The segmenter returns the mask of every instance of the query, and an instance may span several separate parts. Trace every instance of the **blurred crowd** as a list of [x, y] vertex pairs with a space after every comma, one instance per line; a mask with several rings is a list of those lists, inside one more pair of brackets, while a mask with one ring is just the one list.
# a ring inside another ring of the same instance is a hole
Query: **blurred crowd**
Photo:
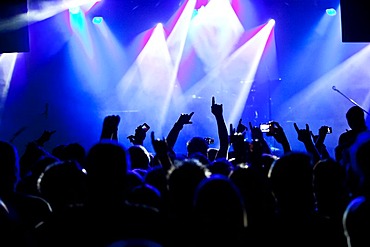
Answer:
[[[347, 247], [370, 246], [370, 140], [370, 135], [362, 108], [353, 105], [344, 115], [350, 129], [340, 134], [334, 157], [330, 156], [325, 144], [326, 135], [332, 131], [328, 126], [321, 126], [316, 136], [307, 124], [303, 128], [293, 123], [299, 141], [305, 146], [305, 152], [292, 150], [284, 130], [278, 122], [271, 121], [263, 128], [243, 123], [242, 119], [234, 126], [225, 124], [223, 106], [212, 97], [210, 108], [217, 125], [218, 148], [210, 147], [212, 140], [197, 132], [186, 144], [187, 154], [176, 153], [176, 142], [183, 128], [190, 128], [192, 116], [197, 112], [181, 113], [166, 137], [156, 139], [155, 132], [146, 124], [138, 126], [129, 137], [131, 146], [125, 146], [118, 140], [119, 126], [121, 119], [119, 115], [108, 115], [103, 120], [101, 133], [97, 133], [97, 141], [87, 150], [78, 143], [60, 144], [48, 152], [44, 147], [56, 131], [46, 129], [37, 140], [31, 140], [21, 154], [10, 141], [0, 141], [0, 230], [3, 246], [45, 247], [54, 246], [90, 246], [94, 247], [143, 246], [163, 247], [252, 246], [324, 246]], [[284, 152], [280, 156], [274, 155], [265, 139], [266, 135], [273, 137]], [[142, 144], [146, 138], [150, 138], [152, 152]]]

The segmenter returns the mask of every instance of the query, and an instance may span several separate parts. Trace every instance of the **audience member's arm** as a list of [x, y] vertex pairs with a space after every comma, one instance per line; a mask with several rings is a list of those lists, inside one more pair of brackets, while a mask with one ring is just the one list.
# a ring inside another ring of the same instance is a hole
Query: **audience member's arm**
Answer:
[[144, 141], [146, 137], [146, 134], [150, 127], [145, 123], [140, 125], [135, 129], [135, 134], [127, 137], [132, 144], [135, 145], [141, 145], [143, 146]]
[[43, 147], [46, 142], [50, 140], [51, 136], [57, 131], [55, 130], [51, 131], [45, 130], [40, 137], [36, 140], [35, 141], [35, 142], [38, 146]]
[[229, 146], [228, 133], [226, 124], [224, 120], [223, 113], [223, 105], [221, 104], [216, 104], [215, 102], [215, 98], [213, 95], [212, 100], [211, 111], [212, 113], [215, 117], [217, 124], [219, 141], [220, 145], [219, 149], [216, 156], [216, 159], [221, 158], [225, 158], [227, 159], [228, 150]]
[[302, 142], [304, 145], [306, 149], [306, 151], [312, 155], [314, 160], [314, 163], [318, 162], [321, 158], [319, 153], [316, 148], [311, 137], [311, 134], [308, 123], [307, 125], [306, 123], [306, 128], [304, 129], [299, 129], [296, 123], [294, 123], [294, 127], [298, 135], [298, 140]]
[[39, 138], [33, 141], [28, 143], [24, 152], [21, 156], [19, 162], [19, 164], [20, 176], [23, 177], [29, 172], [33, 164], [41, 157], [46, 155], [51, 156], [52, 156], [50, 153], [45, 150], [43, 146], [46, 142], [50, 140], [51, 136], [56, 132], [55, 130], [51, 131], [45, 130]]
[[262, 153], [271, 154], [271, 150], [266, 141], [260, 128], [258, 127], [253, 127], [251, 122], [249, 122], [250, 129], [251, 131], [251, 135], [252, 141], [256, 141], [259, 143], [260, 143], [262, 149]]
[[[249, 143], [245, 143], [245, 129], [247, 128], [243, 129], [243, 130], [237, 127], [237, 129], [233, 128], [233, 124], [230, 124], [230, 138], [229, 136], [230, 145], [232, 145], [234, 152], [234, 156], [235, 160], [232, 162], [235, 164], [244, 164], [248, 162], [248, 155]], [[242, 123], [240, 119], [239, 124]]]
[[282, 145], [285, 154], [286, 153], [291, 152], [291, 147], [286, 135], [283, 128], [282, 128], [278, 122], [273, 122], [275, 121], [271, 122], [272, 126], [271, 125], [272, 131], [266, 135], [270, 135], [274, 137], [276, 141]]
[[330, 156], [328, 152], [324, 143], [326, 136], [328, 132], [328, 126], [321, 126], [319, 130], [319, 134], [320, 135], [316, 136], [312, 134], [312, 137], [315, 142], [315, 146], [316, 148], [320, 154], [322, 159], [330, 158]]
[[182, 130], [183, 126], [188, 124], [192, 124], [191, 119], [192, 115], [193, 117], [194, 112], [189, 113], [191, 114], [184, 114], [186, 113], [181, 114], [176, 122], [168, 134], [166, 139], [168, 147], [169, 147], [172, 151], [179, 135], [180, 131]]
[[171, 170], [173, 168], [173, 164], [169, 154], [171, 151], [169, 148], [165, 138], [161, 139], [155, 139], [153, 130], [151, 133], [151, 139], [152, 145], [156, 155], [155, 156], [159, 161], [159, 162], [162, 166], [163, 169], [167, 171]]
[[109, 115], [104, 118], [102, 130], [100, 138], [100, 140], [107, 139], [114, 140], [118, 141], [118, 126], [120, 121], [120, 117], [117, 115]]

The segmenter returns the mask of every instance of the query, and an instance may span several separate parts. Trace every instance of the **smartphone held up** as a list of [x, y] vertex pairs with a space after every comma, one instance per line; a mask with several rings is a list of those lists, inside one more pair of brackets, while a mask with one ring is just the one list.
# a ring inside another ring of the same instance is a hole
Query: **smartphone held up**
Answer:
[[147, 132], [150, 128], [150, 126], [146, 123], [142, 123], [144, 124], [140, 125], [140, 127], [143, 131]]

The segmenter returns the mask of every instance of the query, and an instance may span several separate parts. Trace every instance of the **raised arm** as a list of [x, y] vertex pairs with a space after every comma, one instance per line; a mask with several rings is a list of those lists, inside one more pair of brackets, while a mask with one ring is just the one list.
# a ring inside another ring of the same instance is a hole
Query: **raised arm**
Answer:
[[120, 121], [120, 117], [117, 115], [109, 115], [104, 118], [102, 130], [100, 137], [100, 140], [107, 139], [118, 141], [118, 126]]
[[169, 149], [168, 144], [165, 138], [161, 139], [157, 139], [154, 137], [154, 133], [152, 130], [151, 135], [151, 141], [153, 148], [155, 152], [155, 157], [159, 162], [164, 170], [168, 172], [169, 171], [174, 167], [170, 156], [171, 149]]
[[245, 141], [245, 130], [247, 130], [247, 127], [243, 125], [244, 126], [241, 126], [241, 122], [242, 120], [240, 119], [238, 126], [235, 131], [235, 129], [231, 123], [230, 126], [230, 134], [229, 141], [230, 145], [232, 145], [234, 152], [234, 160], [232, 161], [235, 165], [248, 163], [249, 145], [249, 143]]
[[178, 119], [169, 132], [166, 139], [168, 147], [169, 147], [172, 151], [176, 142], [180, 132], [183, 128], [184, 125], [192, 124], [191, 119], [192, 115], [193, 117], [194, 112], [192, 112], [189, 114], [182, 113], [179, 117]]
[[151, 128], [150, 127], [147, 123], [146, 123], [139, 125], [135, 130], [135, 134], [127, 137], [132, 144], [137, 145], [142, 145], [143, 147], [144, 139], [145, 141], [147, 131]]
[[320, 155], [315, 146], [312, 139], [310, 130], [308, 124], [306, 124], [306, 128], [304, 129], [299, 129], [296, 123], [294, 123], [294, 127], [296, 131], [298, 136], [298, 140], [302, 142], [303, 143], [305, 147], [307, 152], [311, 154], [313, 157], [314, 163], [318, 162], [321, 158]]
[[328, 152], [324, 143], [325, 139], [327, 134], [332, 132], [332, 129], [329, 127], [324, 125], [319, 128], [319, 133], [317, 136], [315, 135], [311, 132], [311, 134], [315, 144], [315, 146], [317, 150], [321, 156], [321, 159], [331, 158]]
[[266, 135], [272, 136], [274, 137], [276, 141], [282, 145], [285, 154], [286, 153], [291, 152], [291, 147], [286, 135], [283, 128], [282, 128], [278, 122], [272, 121], [271, 123], [271, 127], [269, 127], [273, 129]]
[[254, 141], [258, 141], [260, 144], [262, 149], [262, 153], [271, 154], [271, 150], [265, 139], [261, 130], [259, 127], [254, 126], [253, 127], [251, 122], [249, 122], [250, 132], [251, 130], [251, 136], [252, 142]]
[[217, 125], [219, 141], [220, 145], [219, 149], [217, 153], [216, 158], [225, 158], [227, 159], [228, 150], [229, 146], [228, 133], [226, 124], [224, 120], [223, 111], [223, 105], [221, 104], [216, 104], [215, 102], [215, 98], [213, 95], [212, 100], [211, 111], [212, 113], [215, 117]]

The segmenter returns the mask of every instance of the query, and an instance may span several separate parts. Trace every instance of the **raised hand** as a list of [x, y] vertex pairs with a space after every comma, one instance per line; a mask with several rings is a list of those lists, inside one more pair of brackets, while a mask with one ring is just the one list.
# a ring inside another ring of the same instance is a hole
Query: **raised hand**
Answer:
[[223, 105], [221, 104], [216, 104], [215, 102], [215, 98], [213, 95], [212, 100], [211, 110], [212, 114], [216, 117], [220, 117], [223, 116]]
[[192, 124], [192, 123], [191, 119], [194, 114], [194, 112], [192, 112], [189, 114], [182, 113], [179, 117], [176, 123], [182, 126], [188, 124]]
[[143, 145], [143, 143], [146, 137], [146, 132], [148, 131], [144, 129], [143, 126], [144, 124], [140, 125], [135, 129], [135, 134], [133, 135], [128, 136], [129, 141], [135, 145]]
[[166, 139], [167, 141], [167, 143], [170, 149], [173, 150], [175, 144], [178, 138], [180, 132], [183, 128], [184, 125], [188, 125], [192, 124], [192, 123], [191, 119], [194, 114], [194, 112], [192, 112], [188, 114], [182, 113], [169, 132]]
[[279, 123], [274, 121], [271, 122], [271, 129], [268, 133], [267, 135], [272, 136], [274, 137], [276, 141], [282, 145], [284, 150], [284, 153], [290, 152], [291, 150], [289, 142], [285, 133], [283, 129]]
[[232, 136], [236, 133], [236, 129], [234, 127], [233, 129], [233, 125], [231, 122], [230, 127], [230, 131], [229, 129], [230, 136]]
[[102, 130], [100, 139], [108, 139], [117, 140], [117, 136], [118, 126], [120, 122], [120, 116], [116, 115], [109, 115], [105, 117], [103, 123], [103, 128]]
[[[319, 134], [317, 135], [313, 135], [312, 133], [312, 137], [314, 141], [315, 145], [316, 148], [321, 155], [322, 158], [329, 158], [330, 156], [330, 154], [328, 152], [324, 143], [326, 136], [329, 133], [331, 133], [331, 128], [328, 126], [324, 125], [319, 128]], [[327, 131], [330, 130], [330, 132]]]
[[215, 102], [215, 98], [213, 95], [212, 97], [211, 112], [215, 117], [217, 125], [218, 135], [220, 146], [216, 156], [216, 159], [221, 158], [227, 158], [228, 153], [229, 143], [230, 142], [227, 128], [223, 115], [223, 105], [221, 104], [216, 104]]
[[170, 152], [171, 154], [172, 149], [170, 148], [169, 147], [165, 138], [159, 139], [158, 137], [156, 140], [154, 133], [154, 131], [152, 131], [151, 134], [151, 142], [154, 150], [156, 154], [156, 157], [159, 161], [163, 168], [164, 169], [168, 171], [169, 170], [173, 167], [173, 165], [169, 155]]
[[322, 125], [319, 129], [319, 138], [324, 140], [327, 134], [328, 134], [328, 130], [330, 127], [325, 125], [323, 127]]
[[157, 138], [157, 139], [155, 138], [154, 131], [152, 131], [151, 134], [151, 142], [154, 150], [156, 154], [160, 156], [167, 155], [167, 154], [169, 150], [166, 139], [164, 137], [161, 139]]
[[298, 125], [295, 123], [294, 122], [294, 127], [298, 135], [298, 140], [304, 143], [312, 142], [311, 136], [311, 132], [309, 128], [309, 126], [307, 123], [305, 129], [299, 129]]
[[40, 137], [36, 140], [36, 142], [39, 146], [43, 146], [45, 142], [49, 141], [51, 137], [56, 131], [56, 130], [51, 131], [45, 130], [44, 131]]
[[236, 135], [240, 135], [244, 138], [245, 138], [245, 134], [248, 129], [243, 123], [242, 125], [242, 119], [240, 119], [238, 123], [236, 130], [231, 123], [230, 125], [230, 129], [229, 134], [230, 132], [229, 138], [229, 142], [230, 144], [233, 143], [233, 140]]
[[237, 126], [236, 132], [241, 133], [243, 133], [248, 130], [247, 125], [246, 127], [243, 123], [242, 125], [242, 119], [240, 119]]
[[283, 129], [278, 122], [272, 121], [274, 122], [270, 122], [270, 129], [268, 133], [266, 133], [266, 135], [271, 136], [273, 136], [277, 142], [281, 144], [287, 140], [285, 133]]
[[103, 127], [109, 130], [117, 130], [119, 122], [120, 122], [120, 117], [117, 115], [109, 115], [105, 117], [103, 123]]
[[298, 125], [295, 123], [294, 122], [294, 127], [298, 135], [298, 140], [302, 142], [305, 145], [306, 149], [307, 152], [313, 155], [313, 162], [315, 163], [321, 159], [320, 154], [316, 148], [313, 142], [312, 137], [312, 132], [311, 132], [308, 124], [306, 124], [305, 129], [299, 129]]
[[234, 128], [232, 124], [230, 124], [229, 137], [229, 144], [233, 144], [234, 143], [237, 141], [238, 135], [239, 135], [243, 137], [243, 141], [244, 139], [244, 137], [240, 134], [242, 133], [238, 133], [235, 128]]
[[250, 121], [249, 123], [250, 130], [251, 132], [251, 136], [252, 140], [262, 140], [264, 139], [263, 134], [260, 128], [255, 126], [254, 127]]
[[319, 135], [316, 135], [312, 133], [314, 132], [310, 131], [311, 137], [314, 143], [316, 143], [319, 137]]

